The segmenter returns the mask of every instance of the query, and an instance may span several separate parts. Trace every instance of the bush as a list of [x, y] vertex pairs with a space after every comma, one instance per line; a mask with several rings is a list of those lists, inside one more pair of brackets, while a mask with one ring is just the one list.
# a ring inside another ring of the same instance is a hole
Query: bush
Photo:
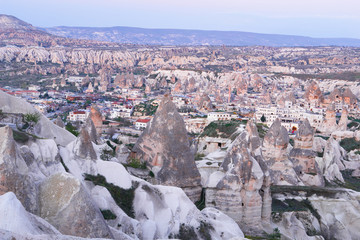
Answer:
[[102, 186], [106, 188], [110, 193], [112, 197], [115, 201], [118, 206], [131, 218], [135, 218], [133, 206], [133, 202], [135, 194], [135, 190], [138, 186], [136, 185], [129, 189], [123, 189], [113, 184], [106, 181], [105, 177], [99, 174], [96, 176], [88, 174], [84, 174], [84, 176], [85, 180], [93, 182], [96, 185]]
[[79, 135], [79, 131], [78, 133], [76, 126], [75, 128], [71, 123], [67, 123], [65, 127], [65, 129], [72, 133], [73, 135], [77, 136]]
[[205, 157], [205, 154], [200, 153], [196, 153], [195, 157], [195, 161], [202, 160], [203, 157]]
[[23, 143], [27, 142], [29, 140], [29, 136], [26, 134], [25, 133], [13, 130], [13, 137], [15, 141]]
[[128, 167], [130, 167], [140, 169], [146, 169], [146, 162], [141, 162], [139, 159], [135, 158], [130, 158], [130, 159], [126, 165]]
[[105, 220], [112, 220], [117, 218], [117, 217], [111, 210], [105, 209], [107, 210], [101, 210], [101, 212]]
[[206, 126], [203, 132], [200, 136], [201, 137], [206, 137], [204, 136], [213, 137], [230, 138], [231, 135], [236, 131], [240, 124], [240, 121], [230, 120], [232, 121], [215, 121]]
[[345, 138], [340, 141], [340, 146], [344, 148], [347, 152], [357, 149], [359, 149], [360, 147], [360, 141], [356, 141], [356, 139], [354, 138]]
[[30, 125], [38, 123], [38, 122], [40, 119], [40, 114], [36, 112], [37, 113], [30, 113], [24, 114], [23, 118], [25, 123], [28, 123]]

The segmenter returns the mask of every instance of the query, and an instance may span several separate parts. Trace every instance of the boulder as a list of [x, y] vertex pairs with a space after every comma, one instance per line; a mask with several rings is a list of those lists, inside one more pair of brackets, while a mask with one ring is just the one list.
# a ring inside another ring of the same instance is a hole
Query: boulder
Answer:
[[112, 238], [113, 236], [100, 211], [94, 203], [78, 179], [67, 173], [58, 173], [44, 180], [40, 187], [39, 202], [40, 200], [40, 216], [46, 220], [59, 230], [63, 234], [91, 238]]

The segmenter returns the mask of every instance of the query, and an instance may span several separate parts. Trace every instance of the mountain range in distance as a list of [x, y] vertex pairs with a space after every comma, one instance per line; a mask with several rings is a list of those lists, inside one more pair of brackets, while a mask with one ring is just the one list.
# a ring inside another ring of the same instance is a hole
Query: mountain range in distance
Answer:
[[38, 28], [15, 17], [10, 15], [0, 14], [0, 43], [5, 44], [28, 45], [34, 43], [44, 45], [41, 41], [45, 41], [45, 47], [56, 44], [65, 45], [70, 45], [74, 43], [71, 39], [80, 40], [75, 44], [82, 45], [90, 45], [88, 44], [102, 45], [106, 42], [116, 44], [162, 45], [197, 46], [221, 45], [232, 46], [259, 46], [282, 47], [289, 47], [302, 46], [306, 47], [313, 46], [345, 46], [360, 47], [360, 39], [350, 38], [315, 38], [302, 36], [273, 34], [266, 34], [236, 31], [187, 30], [175, 29], [154, 29], [131, 27], [71, 27], [65, 26], [45, 28]]
[[43, 28], [46, 32], [59, 36], [73, 38], [80, 38], [89, 40], [106, 41], [121, 43], [144, 44], [167, 45], [216, 45], [239, 46], [270, 46], [274, 47], [297, 46], [360, 46], [360, 39], [348, 38], [316, 38], [292, 35], [270, 34], [253, 33], [249, 32], [233, 31], [188, 30], [174, 29], [154, 29], [131, 27], [68, 27], [63, 26], [59, 27]]

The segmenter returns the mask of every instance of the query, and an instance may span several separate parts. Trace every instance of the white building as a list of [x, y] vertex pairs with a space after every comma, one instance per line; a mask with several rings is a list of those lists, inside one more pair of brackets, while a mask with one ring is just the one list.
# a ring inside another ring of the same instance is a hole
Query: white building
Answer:
[[150, 119], [138, 119], [135, 123], [135, 128], [139, 130], [145, 129], [147, 126], [147, 125], [150, 121]]
[[85, 120], [86, 120], [90, 113], [86, 111], [73, 111], [69, 113], [68, 118], [71, 121], [80, 121], [85, 122]]
[[209, 113], [208, 113], [207, 117], [207, 121], [210, 122], [222, 120], [232, 120], [230, 119], [235, 118], [239, 117], [235, 114], [230, 113], [226, 112], [211, 112]]

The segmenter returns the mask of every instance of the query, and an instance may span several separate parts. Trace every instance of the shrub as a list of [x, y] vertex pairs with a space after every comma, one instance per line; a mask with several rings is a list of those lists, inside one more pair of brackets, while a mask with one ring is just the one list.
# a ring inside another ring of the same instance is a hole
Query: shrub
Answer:
[[38, 122], [40, 119], [40, 114], [36, 112], [37, 113], [30, 113], [24, 114], [23, 118], [25, 123], [28, 123], [30, 125], [38, 123]]
[[117, 218], [117, 217], [111, 210], [107, 209], [105, 210], [101, 210], [101, 212], [105, 220], [112, 220]]
[[99, 174], [96, 176], [88, 174], [84, 174], [84, 179], [92, 182], [96, 185], [102, 186], [106, 188], [110, 193], [112, 197], [115, 201], [118, 206], [131, 218], [135, 218], [133, 206], [133, 202], [135, 194], [135, 190], [138, 186], [133, 184], [132, 188], [128, 189], [123, 189], [113, 184], [106, 181], [105, 177]]
[[195, 157], [195, 161], [202, 160], [203, 157], [205, 157], [205, 154], [200, 153], [196, 153]]
[[13, 137], [15, 141], [23, 143], [27, 142], [29, 140], [29, 136], [26, 134], [22, 132], [13, 130]]
[[73, 135], [77, 136], [79, 135], [79, 131], [78, 133], [76, 126], [75, 128], [71, 123], [67, 123], [65, 127], [65, 129], [72, 133]]
[[360, 147], [360, 141], [356, 141], [356, 139], [354, 138], [344, 138], [346, 139], [342, 139], [340, 142], [341, 147], [342, 147], [348, 152], [352, 150], [359, 149]]
[[146, 162], [141, 162], [140, 159], [134, 158], [130, 158], [127, 164], [125, 165], [128, 167], [130, 167], [140, 169], [146, 169]]

